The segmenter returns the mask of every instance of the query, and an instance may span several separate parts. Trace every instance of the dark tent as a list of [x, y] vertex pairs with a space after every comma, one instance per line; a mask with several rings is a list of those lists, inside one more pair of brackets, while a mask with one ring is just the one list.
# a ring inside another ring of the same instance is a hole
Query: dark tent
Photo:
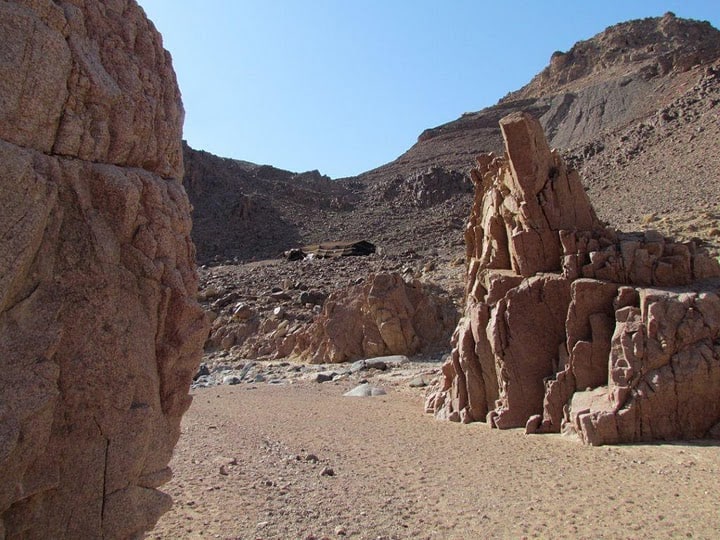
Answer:
[[335, 258], [347, 256], [366, 256], [375, 253], [376, 249], [375, 245], [367, 241], [361, 241], [339, 242], [327, 242], [304, 246], [299, 249], [294, 249], [285, 253], [289, 260], [297, 260], [311, 254], [319, 258]]

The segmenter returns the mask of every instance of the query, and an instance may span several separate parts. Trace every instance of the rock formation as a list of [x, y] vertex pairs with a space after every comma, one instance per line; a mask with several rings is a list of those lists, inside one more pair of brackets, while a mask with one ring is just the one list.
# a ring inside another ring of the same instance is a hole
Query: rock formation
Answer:
[[449, 338], [456, 317], [454, 308], [451, 303], [432, 293], [418, 281], [406, 283], [398, 273], [380, 273], [371, 276], [366, 283], [359, 284], [339, 293], [334, 293], [325, 301], [322, 312], [306, 332], [292, 337], [294, 347], [293, 356], [314, 363], [335, 363], [364, 358], [387, 355], [411, 355], [428, 350]]
[[465, 422], [485, 420], [498, 429], [525, 426], [528, 432], [576, 431], [584, 441], [593, 444], [703, 437], [720, 431], [720, 265], [695, 245], [671, 242], [654, 231], [634, 235], [618, 233], [600, 224], [576, 172], [568, 169], [555, 150], [551, 152], [538, 121], [526, 113], [515, 113], [499, 121], [506, 146], [505, 157], [482, 154], [472, 175], [477, 189], [466, 233], [467, 265], [466, 311], [454, 334], [452, 358], [443, 366], [443, 380], [428, 398], [426, 409], [441, 418]]
[[156, 489], [170, 478], [168, 463], [179, 434], [180, 418], [190, 403], [188, 392], [206, 333], [206, 322], [194, 298], [197, 286], [188, 201], [181, 184], [183, 172], [181, 148], [182, 106], [169, 55], [163, 50], [160, 36], [134, 1], [41, 0], [0, 2], [0, 199], [0, 358], [0, 538], [129, 538], [141, 536], [170, 505], [170, 498]]

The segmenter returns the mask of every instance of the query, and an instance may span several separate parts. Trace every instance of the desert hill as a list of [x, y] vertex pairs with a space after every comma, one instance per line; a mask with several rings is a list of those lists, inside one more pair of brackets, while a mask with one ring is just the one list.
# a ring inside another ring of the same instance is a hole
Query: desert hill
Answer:
[[184, 185], [194, 207], [194, 237], [200, 262], [217, 255], [227, 258], [237, 257], [243, 259], [274, 257], [286, 249], [300, 245], [307, 239], [312, 237], [312, 231], [324, 228], [324, 217], [328, 212], [341, 210], [347, 205], [348, 187], [314, 171], [297, 174], [270, 166], [217, 157], [209, 153], [195, 150], [183, 144], [185, 170]]
[[670, 103], [693, 77], [682, 76], [695, 66], [712, 63], [720, 57], [720, 33], [707, 23], [680, 19], [669, 13], [663, 17], [639, 20], [618, 24], [588, 40], [579, 42], [567, 53], [557, 51], [552, 54], [549, 65], [522, 88], [505, 96], [496, 105], [477, 112], [464, 114], [461, 118], [423, 132], [414, 146], [394, 162], [364, 174], [362, 178], [386, 177], [388, 170], [406, 173], [425, 164], [439, 164], [454, 169], [466, 169], [480, 151], [502, 151], [502, 144], [498, 122], [500, 118], [518, 110], [524, 110], [539, 118], [552, 146], [563, 149], [569, 149], [596, 139], [600, 133], [614, 130], [650, 116]]
[[[613, 225], [650, 224], [670, 232], [696, 234], [712, 240], [716, 228], [704, 226], [716, 219], [720, 190], [715, 180], [720, 169], [717, 148], [720, 132], [717, 107], [720, 97], [720, 33], [707, 22], [681, 19], [669, 13], [661, 17], [626, 22], [611, 27], [565, 52], [552, 53], [549, 65], [522, 88], [504, 97], [496, 105], [422, 132], [417, 143], [395, 161], [355, 177], [332, 181], [316, 172], [298, 174], [185, 149], [186, 174], [185, 185], [195, 209], [193, 233], [201, 262], [274, 257], [290, 247], [331, 239], [368, 239], [380, 245], [387, 254], [401, 254], [411, 249], [428, 252], [456, 250], [469, 209], [471, 188], [466, 178], [475, 156], [481, 152], [502, 150], [498, 119], [521, 109], [539, 118], [552, 146], [559, 148], [580, 171], [599, 216]], [[698, 211], [705, 212], [697, 224]]]

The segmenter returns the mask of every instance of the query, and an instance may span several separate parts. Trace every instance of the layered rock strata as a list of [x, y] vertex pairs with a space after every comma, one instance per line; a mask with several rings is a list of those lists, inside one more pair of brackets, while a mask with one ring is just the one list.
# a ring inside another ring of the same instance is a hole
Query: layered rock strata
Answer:
[[182, 187], [181, 133], [183, 110], [169, 55], [163, 50], [160, 36], [134, 1], [0, 1], [0, 197], [3, 203], [0, 224], [0, 538], [130, 538], [142, 536], [170, 506], [170, 498], [156, 489], [170, 478], [168, 463], [179, 434], [179, 420], [191, 401], [187, 393], [207, 334], [204, 317], [194, 298], [197, 287], [188, 200]]
[[506, 148], [505, 156], [481, 155], [472, 176], [477, 190], [465, 235], [468, 263], [465, 313], [454, 334], [452, 358], [443, 366], [442, 382], [428, 397], [426, 409], [441, 418], [465, 422], [487, 420], [494, 428], [526, 427], [529, 432], [575, 431], [590, 444], [705, 437], [720, 430], [720, 299], [718, 292], [720, 265], [694, 244], [675, 243], [654, 232], [622, 235], [600, 224], [576, 172], [568, 169], [558, 155], [549, 148], [539, 123], [528, 114], [514, 113], [500, 121]]
[[370, 276], [367, 281], [340, 292], [331, 294], [324, 303], [322, 312], [305, 332], [291, 336], [293, 347], [292, 356], [313, 363], [336, 363], [364, 358], [388, 355], [411, 355], [429, 351], [443, 343], [449, 338], [456, 319], [456, 310], [449, 300], [434, 294], [424, 285], [416, 280], [408, 284], [398, 273], [378, 273]]

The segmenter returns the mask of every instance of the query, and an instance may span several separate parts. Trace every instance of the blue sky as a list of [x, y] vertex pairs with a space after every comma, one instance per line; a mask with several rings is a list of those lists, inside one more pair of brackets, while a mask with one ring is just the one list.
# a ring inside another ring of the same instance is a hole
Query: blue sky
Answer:
[[358, 174], [392, 160], [409, 148], [425, 128], [436, 126], [495, 103], [508, 92], [519, 88], [546, 66], [553, 51], [569, 49], [576, 41], [589, 38], [608, 26], [626, 20], [674, 12], [677, 16], [710, 21], [717, 29], [720, 25], [720, 0], [647, 1], [607, 0], [601, 2], [538, 0], [534, 1], [406, 0], [138, 0], [163, 35], [164, 45], [172, 54], [186, 112], [184, 136], [192, 147], [220, 155], [297, 171], [316, 169], [334, 178]]

